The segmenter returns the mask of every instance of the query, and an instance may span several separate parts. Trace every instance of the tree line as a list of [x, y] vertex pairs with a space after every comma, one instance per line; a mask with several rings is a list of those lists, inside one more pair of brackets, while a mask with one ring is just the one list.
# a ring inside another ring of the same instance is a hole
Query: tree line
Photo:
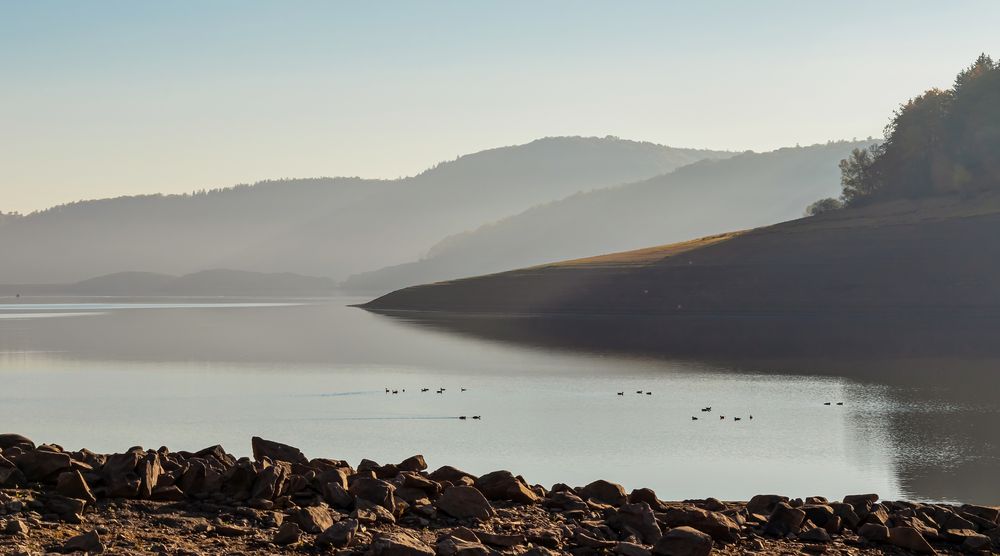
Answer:
[[897, 109], [885, 130], [885, 140], [880, 144], [853, 150], [850, 156], [840, 162], [842, 193], [840, 199], [821, 199], [807, 209], [807, 214], [816, 214], [844, 206], [859, 206], [884, 200], [951, 195], [973, 196], [985, 192], [1000, 189], [1000, 63], [983, 53], [975, 62], [957, 75], [950, 89], [931, 89], [907, 102]]

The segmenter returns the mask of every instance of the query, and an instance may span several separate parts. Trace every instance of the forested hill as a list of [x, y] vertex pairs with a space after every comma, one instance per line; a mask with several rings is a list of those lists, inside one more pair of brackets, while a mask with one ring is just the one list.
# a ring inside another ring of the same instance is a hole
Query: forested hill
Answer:
[[416, 176], [395, 180], [370, 180], [358, 178], [328, 178], [270, 181], [189, 195], [151, 195], [72, 203], [18, 218], [4, 218], [0, 242], [0, 283], [65, 283], [112, 272], [133, 271], [185, 274], [211, 268], [228, 268], [264, 272], [287, 272], [337, 278], [418, 258], [444, 237], [577, 192], [647, 178], [702, 159], [726, 157], [731, 153], [674, 148], [613, 138], [560, 137], [542, 139], [523, 145], [488, 150], [446, 162]]
[[467, 233], [455, 235], [436, 245], [423, 260], [353, 277], [345, 285], [351, 289], [379, 293], [411, 285], [490, 273], [548, 262], [680, 241], [733, 229], [757, 227], [799, 217], [808, 204], [818, 198], [833, 195], [840, 191], [838, 163], [855, 149], [873, 144], [871, 140], [863, 142], [837, 142], [806, 147], [787, 148], [765, 153], [744, 153], [725, 160], [701, 162], [637, 183], [572, 195], [560, 201], [549, 203]]

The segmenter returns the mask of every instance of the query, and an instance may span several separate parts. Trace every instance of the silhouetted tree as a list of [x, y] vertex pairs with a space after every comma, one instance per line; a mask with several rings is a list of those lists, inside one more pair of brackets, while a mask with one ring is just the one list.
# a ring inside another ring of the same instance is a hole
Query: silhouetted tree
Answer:
[[805, 213], [808, 216], [814, 216], [843, 208], [844, 204], [841, 200], [834, 198], [825, 198], [814, 202], [807, 207]]
[[843, 200], [851, 206], [875, 200], [959, 193], [973, 194], [990, 189], [1000, 189], [1000, 65], [984, 53], [970, 66], [958, 74], [952, 88], [947, 90], [932, 89], [902, 105], [886, 128], [885, 142], [878, 148], [855, 152], [841, 163]]

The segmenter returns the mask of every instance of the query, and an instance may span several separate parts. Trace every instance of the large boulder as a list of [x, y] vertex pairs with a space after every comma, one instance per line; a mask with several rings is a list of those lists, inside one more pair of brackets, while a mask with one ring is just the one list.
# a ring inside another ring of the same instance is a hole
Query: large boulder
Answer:
[[783, 502], [779, 502], [769, 517], [764, 529], [765, 534], [777, 537], [784, 537], [790, 534], [797, 534], [806, 517], [806, 513]]
[[26, 478], [30, 481], [47, 482], [51, 479], [55, 479], [62, 472], [69, 471], [72, 467], [72, 460], [69, 454], [41, 449], [35, 449], [19, 455], [15, 462]]
[[474, 518], [484, 520], [493, 517], [495, 513], [490, 503], [477, 488], [465, 486], [455, 486], [445, 490], [443, 494], [433, 503], [438, 509], [451, 516], [459, 519]]
[[349, 492], [357, 498], [367, 500], [384, 508], [391, 512], [395, 512], [395, 500], [394, 496], [395, 486], [381, 479], [365, 478], [354, 480], [350, 487]]
[[724, 514], [697, 508], [676, 508], [672, 507], [665, 510], [660, 516], [664, 524], [669, 527], [688, 526], [710, 535], [715, 541], [726, 542], [734, 542], [739, 538], [740, 527], [733, 520]]
[[857, 532], [859, 536], [870, 542], [877, 543], [883, 543], [888, 542], [889, 536], [889, 530], [886, 526], [875, 523], [865, 523], [859, 527]]
[[430, 479], [437, 481], [447, 481], [456, 484], [465, 483], [470, 484], [476, 481], [476, 476], [451, 466], [446, 465], [439, 468], [429, 474]]
[[663, 535], [651, 506], [644, 502], [623, 504], [619, 509], [610, 513], [606, 520], [607, 525], [620, 532], [625, 532], [628, 528], [639, 534], [644, 544], [655, 544]]
[[754, 495], [746, 505], [746, 509], [748, 513], [763, 516], [769, 516], [774, 510], [778, 503], [783, 502], [788, 502], [789, 497], [771, 494]]
[[421, 541], [405, 533], [399, 532], [388, 532], [382, 533], [375, 537], [370, 546], [368, 554], [371, 556], [435, 556], [434, 550]]
[[[293, 512], [292, 517], [293, 521], [299, 525], [303, 531], [314, 534], [318, 534], [323, 532], [333, 525], [336, 520], [327, 507], [322, 505], [320, 506], [300, 507]], [[337, 519], [340, 519], [338, 514]]]
[[61, 495], [72, 498], [85, 500], [89, 504], [94, 504], [97, 500], [80, 472], [74, 470], [61, 473], [58, 477], [55, 492]]
[[536, 503], [540, 498], [518, 478], [508, 471], [500, 470], [479, 477], [475, 482], [475, 486], [490, 500], [506, 500], [523, 503]]
[[911, 527], [891, 527], [888, 532], [888, 539], [889, 543], [902, 549], [917, 553], [926, 554], [934, 554], [935, 550], [917, 530]]
[[396, 466], [399, 471], [421, 472], [427, 469], [426, 461], [422, 455], [414, 455], [402, 461]]
[[659, 556], [710, 556], [714, 542], [710, 536], [693, 528], [682, 526], [668, 530], [652, 548], [652, 554]]
[[604, 480], [597, 480], [578, 490], [580, 495], [583, 499], [592, 499], [602, 503], [611, 505], [617, 507], [627, 502], [628, 497], [624, 489], [621, 485]]
[[273, 462], [282, 461], [290, 463], [307, 464], [310, 462], [298, 448], [288, 445], [254, 436], [251, 440], [254, 459], [259, 462], [268, 457]]
[[0, 450], [5, 450], [16, 446], [21, 447], [27, 450], [34, 450], [36, 446], [34, 442], [28, 438], [19, 434], [9, 433], [0, 434]]
[[60, 552], [67, 553], [74, 553], [81, 552], [87, 554], [98, 554], [104, 552], [105, 547], [99, 535], [96, 531], [93, 530], [70, 538], [60, 547]]
[[339, 548], [343, 548], [349, 546], [358, 530], [359, 526], [359, 521], [352, 519], [347, 519], [332, 525], [320, 534], [316, 539], [316, 545], [321, 548], [326, 548], [330, 547]]

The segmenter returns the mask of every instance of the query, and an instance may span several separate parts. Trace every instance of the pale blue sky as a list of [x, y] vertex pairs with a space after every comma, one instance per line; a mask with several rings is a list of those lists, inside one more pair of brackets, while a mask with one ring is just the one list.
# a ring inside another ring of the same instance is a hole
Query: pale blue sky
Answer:
[[270, 178], [339, 175], [394, 177], [416, 173], [438, 161], [475, 151], [555, 135], [611, 135], [678, 146], [757, 150], [879, 134], [895, 105], [931, 86], [948, 86], [956, 72], [984, 51], [1000, 56], [1000, 1], [731, 1], [727, 2], [443, 1], [286, 2], [270, 1], [0, 1], [0, 211], [27, 211], [77, 199], [151, 192], [181, 192]]

